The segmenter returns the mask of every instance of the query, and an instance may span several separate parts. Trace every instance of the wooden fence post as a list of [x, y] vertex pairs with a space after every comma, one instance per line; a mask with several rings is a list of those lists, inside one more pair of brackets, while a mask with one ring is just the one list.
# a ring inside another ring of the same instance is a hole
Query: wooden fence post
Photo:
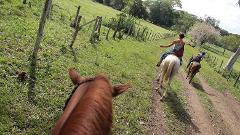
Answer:
[[79, 18], [80, 10], [81, 6], [78, 6], [78, 7], [74, 21], [69, 25], [74, 28], [75, 28], [77, 24], [78, 18]]
[[215, 56], [212, 63], [214, 64], [214, 63], [216, 59], [216, 58]]
[[95, 22], [93, 29], [91, 33], [90, 40], [89, 40], [92, 44], [94, 41], [94, 35], [97, 29], [98, 22], [99, 20], [99, 16], [97, 16]]
[[147, 38], [150, 42], [150, 37], [152, 33], [152, 30], [151, 30]]
[[43, 33], [47, 17], [47, 15], [52, 4], [52, 0], [46, 0], [45, 3], [45, 4], [41, 18], [39, 24], [38, 32], [37, 37], [35, 43], [35, 44], [31, 58], [30, 65], [30, 79], [29, 86], [28, 97], [29, 101], [34, 101], [34, 91], [36, 80], [36, 72], [37, 58], [37, 54], [40, 47], [40, 43], [41, 43], [43, 37]]
[[240, 77], [240, 71], [239, 74], [237, 78], [236, 79], [235, 83], [234, 84], [234, 88], [236, 86]]
[[127, 40], [128, 36], [130, 36], [131, 35], [133, 24], [130, 24], [126, 38]]
[[225, 47], [223, 51], [223, 57], [225, 53]]
[[222, 68], [223, 60], [222, 60], [219, 68], [221, 69]]
[[111, 28], [109, 26], [106, 36], [106, 40], [108, 40], [108, 38], [110, 31]]
[[119, 30], [120, 25], [122, 20], [121, 16], [118, 21], [117, 25], [114, 32], [113, 37], [115, 40], [116, 36], [116, 35]]
[[30, 1], [28, 4], [31, 9], [32, 5]]
[[139, 39], [139, 33], [141, 29], [139, 26], [136, 36], [136, 39]]
[[144, 37], [144, 41], [147, 41], [147, 38], [149, 31], [148, 29]]
[[80, 29], [79, 24], [81, 20], [82, 16], [78, 16], [77, 23], [75, 27], [75, 32], [73, 33], [73, 37], [71, 42], [69, 46], [71, 48], [72, 48], [77, 36], [79, 31], [81, 28]]
[[99, 17], [99, 19], [97, 27], [98, 37], [97, 37], [99, 41], [100, 39], [100, 35], [102, 22], [102, 17]]
[[144, 33], [146, 32], [147, 28], [144, 28], [141, 36], [142, 40], [144, 40]]
[[136, 30], [136, 26], [133, 25], [132, 32], [131, 31], [131, 36], [134, 37]]
[[227, 81], [230, 79], [231, 75], [233, 70], [231, 70], [228, 76]]

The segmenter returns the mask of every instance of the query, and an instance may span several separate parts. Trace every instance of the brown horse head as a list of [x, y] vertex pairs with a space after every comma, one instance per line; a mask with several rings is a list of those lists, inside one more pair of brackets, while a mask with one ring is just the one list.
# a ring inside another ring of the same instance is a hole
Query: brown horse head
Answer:
[[77, 72], [77, 71], [72, 68], [68, 70], [70, 78], [75, 86], [75, 88], [72, 93], [72, 94], [65, 105], [65, 109], [55, 126], [52, 130], [51, 134], [54, 135], [66, 135], [64, 134], [71, 135], [105, 135], [109, 134], [111, 130], [112, 120], [112, 98], [122, 93], [127, 90], [130, 86], [128, 84], [112, 86], [110, 82], [106, 76], [102, 75], [97, 75], [96, 77], [90, 78], [81, 77]]

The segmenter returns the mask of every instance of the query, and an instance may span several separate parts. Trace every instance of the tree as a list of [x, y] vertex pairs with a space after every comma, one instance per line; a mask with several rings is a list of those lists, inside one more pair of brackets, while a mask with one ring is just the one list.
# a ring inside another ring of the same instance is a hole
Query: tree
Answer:
[[214, 27], [215, 28], [219, 27], [219, 25], [220, 21], [214, 18], [209, 16], [205, 16], [205, 18], [203, 20], [207, 23]]
[[222, 36], [220, 42], [222, 47], [231, 51], [234, 52], [237, 50], [240, 44], [240, 36], [235, 34], [232, 34], [228, 36]]
[[150, 7], [150, 12], [149, 16], [150, 22], [151, 20], [154, 24], [163, 26], [167, 27], [171, 27], [173, 25], [174, 15], [174, 10], [172, 6], [172, 3], [167, 2], [163, 1], [164, 2], [160, 1], [155, 1], [154, 3], [153, 1], [153, 5], [152, 3]]
[[194, 15], [190, 14], [187, 12], [179, 10], [177, 13], [178, 13], [178, 15], [175, 22], [174, 21], [174, 26], [172, 26], [172, 30], [173, 29], [177, 31], [180, 31], [185, 33], [198, 21], [199, 21], [198, 17]]
[[112, 5], [111, 6], [116, 9], [119, 10], [120, 10], [124, 9], [127, 5], [131, 4], [132, 1], [130, 0], [112, 0]]
[[221, 36], [229, 35], [228, 31], [225, 30], [219, 27], [219, 25], [220, 21], [214, 18], [209, 16], [205, 16], [205, 18], [203, 18], [203, 21], [211, 25], [216, 29], [219, 31], [220, 31]]
[[97, 2], [103, 4], [103, 0], [94, 0]]
[[225, 67], [226, 70], [229, 71], [231, 70], [234, 64], [237, 60], [240, 54], [240, 45], [237, 50], [230, 58], [227, 63]]
[[131, 5], [129, 10], [129, 14], [138, 18], [141, 18], [146, 19], [148, 16], [148, 14], [144, 6], [143, 7], [143, 3], [142, 0], [134, 0], [133, 4]]
[[207, 42], [212, 43], [216, 42], [220, 35], [220, 32], [218, 31], [212, 26], [204, 22], [199, 22], [195, 24], [194, 24], [193, 28], [192, 26], [189, 32], [188, 33], [194, 40], [198, 42], [202, 45]]
[[108, 6], [112, 5], [111, 4], [111, 0], [104, 0], [104, 4]]

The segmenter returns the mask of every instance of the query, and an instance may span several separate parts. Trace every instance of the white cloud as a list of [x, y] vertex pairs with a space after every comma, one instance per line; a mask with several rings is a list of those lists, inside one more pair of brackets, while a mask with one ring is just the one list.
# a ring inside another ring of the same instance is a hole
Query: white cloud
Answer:
[[232, 33], [239, 34], [240, 34], [240, 9], [236, 4], [238, 0], [181, 0], [182, 2], [182, 10], [187, 11], [200, 17], [204, 17], [206, 15], [216, 18], [218, 20], [220, 20], [220, 27]]

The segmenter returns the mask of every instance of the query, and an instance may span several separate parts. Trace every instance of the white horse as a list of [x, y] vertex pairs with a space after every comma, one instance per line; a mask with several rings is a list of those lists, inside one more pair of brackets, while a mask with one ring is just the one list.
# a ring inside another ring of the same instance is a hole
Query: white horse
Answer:
[[[160, 71], [157, 77], [157, 82], [158, 80], [160, 84], [160, 88], [162, 88], [163, 84], [163, 83], [167, 83], [167, 84], [169, 87], [174, 76], [178, 71], [180, 66], [180, 61], [178, 57], [174, 55], [168, 55], [162, 62], [160, 66]], [[160, 91], [161, 99], [162, 100], [166, 95], [167, 89], [164, 89], [164, 91], [162, 95]], [[157, 90], [159, 89], [157, 88], [156, 88]]]

